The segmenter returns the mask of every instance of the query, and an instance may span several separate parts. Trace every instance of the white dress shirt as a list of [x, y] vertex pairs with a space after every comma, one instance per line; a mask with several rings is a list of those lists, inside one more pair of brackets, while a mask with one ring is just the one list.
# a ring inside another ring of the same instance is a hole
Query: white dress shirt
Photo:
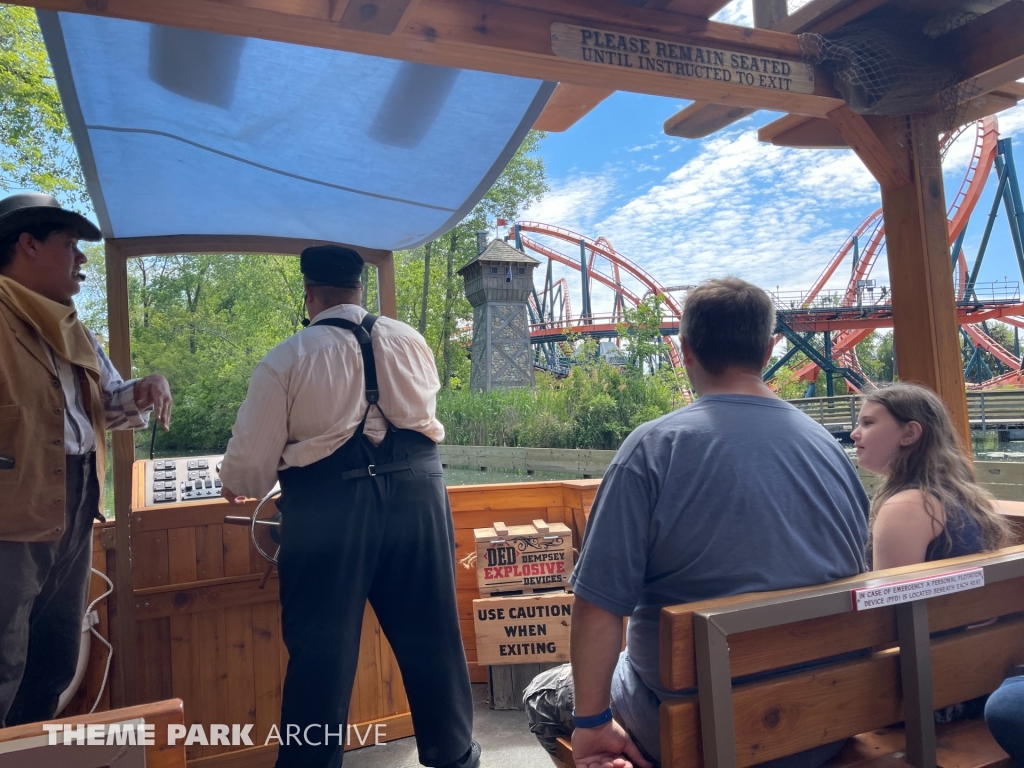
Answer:
[[[367, 409], [362, 355], [354, 333], [346, 329], [324, 326], [307, 328], [274, 347], [254, 370], [246, 398], [238, 412], [220, 472], [225, 487], [238, 494], [260, 499], [274, 487], [279, 469], [309, 465], [330, 455], [353, 436]], [[372, 339], [380, 396], [378, 405], [394, 427], [420, 432], [436, 442], [444, 440], [444, 428], [435, 415], [435, 396], [440, 387], [433, 355], [422, 336], [409, 325], [381, 316], [373, 328]], [[312, 321], [340, 317], [359, 324], [368, 311], [356, 305], [341, 304], [319, 313]], [[376, 408], [372, 408], [363, 432], [377, 446], [386, 436], [386, 424]]]
[[[125, 382], [112, 364], [94, 335], [86, 329], [98, 359], [100, 374], [100, 384], [105, 412], [106, 427], [110, 430], [130, 430], [146, 428], [152, 408], [141, 411], [135, 402], [134, 391], [135, 379]], [[50, 357], [57, 377], [61, 384], [65, 402], [65, 427], [64, 431], [65, 453], [69, 455], [84, 455], [96, 449], [96, 438], [92, 424], [85, 409], [79, 377], [72, 364], [59, 356], [50, 348]]]

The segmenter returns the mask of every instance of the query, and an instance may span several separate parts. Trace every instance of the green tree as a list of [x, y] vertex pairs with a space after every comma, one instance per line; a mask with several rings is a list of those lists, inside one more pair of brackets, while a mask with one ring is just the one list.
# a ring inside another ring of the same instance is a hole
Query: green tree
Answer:
[[87, 204], [84, 182], [35, 14], [31, 8], [0, 4], [0, 185], [4, 190], [31, 189], [57, 195], [69, 204]]
[[627, 369], [635, 375], [643, 376], [646, 372], [653, 373], [660, 370], [669, 364], [667, 344], [672, 343], [662, 336], [661, 327], [663, 321], [662, 310], [664, 303], [663, 297], [659, 295], [648, 297], [635, 307], [625, 309], [623, 313], [624, 320], [616, 326], [619, 338], [626, 340], [625, 353], [627, 361]]
[[531, 131], [488, 192], [468, 217], [439, 238], [418, 248], [395, 253], [398, 318], [420, 329], [434, 353], [443, 388], [447, 388], [468, 382], [469, 368], [468, 347], [470, 340], [468, 332], [472, 322], [472, 309], [465, 297], [458, 269], [476, 255], [476, 231], [489, 229], [489, 224], [497, 218], [514, 219], [531, 203], [540, 199], [547, 190], [543, 158], [539, 154], [543, 133]]

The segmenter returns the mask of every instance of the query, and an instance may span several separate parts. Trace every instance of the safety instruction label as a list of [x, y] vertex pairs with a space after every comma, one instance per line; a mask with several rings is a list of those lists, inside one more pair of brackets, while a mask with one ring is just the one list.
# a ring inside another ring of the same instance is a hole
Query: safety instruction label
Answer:
[[919, 579], [907, 580], [852, 590], [853, 604], [854, 610], [864, 610], [894, 605], [977, 588], [984, 586], [984, 571], [981, 567], [946, 573]]

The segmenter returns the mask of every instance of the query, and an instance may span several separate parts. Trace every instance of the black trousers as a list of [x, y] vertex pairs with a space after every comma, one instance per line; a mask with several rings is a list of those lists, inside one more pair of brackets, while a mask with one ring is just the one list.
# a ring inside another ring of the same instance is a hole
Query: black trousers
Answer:
[[76, 669], [92, 564], [92, 529], [99, 493], [94, 454], [66, 457], [65, 531], [59, 540], [48, 542], [22, 542], [0, 541], [0, 728], [54, 718], [60, 695], [72, 681]]
[[[457, 614], [454, 569], [454, 532], [436, 444], [417, 432], [389, 429], [386, 439], [376, 448], [359, 433], [329, 457], [307, 467], [287, 469], [281, 473], [282, 540], [279, 561], [283, 638], [290, 656], [283, 691], [281, 737], [277, 768], [321, 766], [336, 768], [342, 764], [343, 750], [337, 732], [344, 733], [356, 669], [365, 603], [368, 599], [397, 658], [410, 705], [420, 760], [425, 766], [443, 766], [460, 758], [470, 749], [472, 728], [472, 696]], [[373, 477], [341, 480], [342, 471], [410, 459], [413, 468]], [[324, 741], [325, 724], [333, 735], [329, 744], [314, 745], [299, 737], [288, 741], [287, 732], [303, 734], [308, 732], [310, 741]]]

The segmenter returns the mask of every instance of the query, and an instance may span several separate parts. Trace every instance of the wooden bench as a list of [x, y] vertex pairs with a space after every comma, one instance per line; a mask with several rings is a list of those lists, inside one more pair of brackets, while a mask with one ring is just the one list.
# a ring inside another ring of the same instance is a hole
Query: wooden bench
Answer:
[[[184, 707], [180, 698], [46, 722], [70, 725], [123, 723], [141, 719], [144, 723], [153, 725], [153, 745], [145, 747], [145, 768], [186, 768], [186, 753], [184, 745], [180, 742], [173, 747], [168, 744], [168, 724], [184, 725]], [[4, 745], [18, 740], [39, 737], [47, 738], [47, 732], [43, 727], [44, 723], [31, 723], [0, 730], [0, 766], [5, 766], [17, 756], [17, 752], [4, 754]], [[67, 747], [59, 746], [47, 747], [55, 751], [74, 750], [74, 755], [80, 751], [84, 765], [89, 764], [89, 753], [102, 747], [75, 746]], [[66, 756], [62, 761], [55, 756], [52, 765], [66, 765]], [[35, 761], [47, 761], [50, 757], [38, 756]], [[106, 765], [106, 759], [97, 764]]]
[[[668, 689], [682, 691], [696, 686], [699, 693], [663, 703], [661, 710], [662, 755], [665, 766], [705, 766], [709, 768], [741, 768], [861, 734], [834, 763], [846, 766], [900, 753], [899, 761], [923, 768], [936, 765], [937, 753], [944, 768], [1001, 764], [1007, 760], [978, 721], [941, 729], [937, 745], [932, 711], [992, 692], [1024, 657], [1024, 617], [1012, 615], [1024, 611], [1024, 546], [996, 552], [867, 574], [818, 587], [708, 601], [663, 609], [661, 621], [661, 680]], [[860, 612], [853, 609], [853, 589], [977, 568], [983, 570], [985, 587]], [[866, 655], [735, 687], [730, 679], [860, 651]], [[1003, 620], [989, 626], [931, 637], [935, 633], [998, 618]], [[905, 721], [906, 732], [867, 733]]]
[[[871, 573], [817, 587], [730, 597], [664, 608], [661, 615], [661, 683], [674, 692], [696, 691], [662, 703], [660, 717], [662, 763], [665, 768], [744, 768], [846, 738], [850, 740], [829, 768], [898, 766], [976, 768], [1010, 765], [1008, 756], [992, 740], [980, 719], [935, 727], [932, 710], [992, 692], [1024, 657], [1024, 614], [1024, 586], [1024, 545], [990, 553]], [[984, 573], [984, 587], [884, 607], [854, 611], [853, 589], [978, 568]], [[815, 668], [733, 685], [733, 678], [781, 670], [815, 661], [824, 662]], [[573, 767], [569, 741], [559, 743], [559, 757]], [[954, 630], [999, 617], [997, 623], [964, 631]]]

